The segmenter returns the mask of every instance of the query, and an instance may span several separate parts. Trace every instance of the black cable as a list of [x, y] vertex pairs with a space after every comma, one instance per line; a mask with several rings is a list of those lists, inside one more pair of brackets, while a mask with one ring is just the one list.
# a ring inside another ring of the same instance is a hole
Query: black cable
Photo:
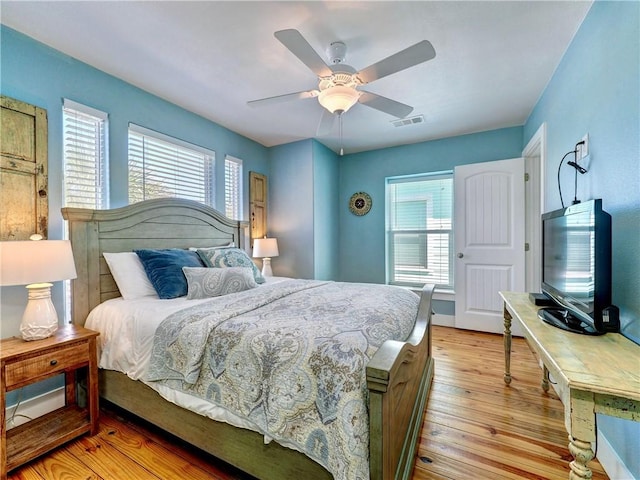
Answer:
[[584, 145], [585, 141], [580, 141], [575, 146], [574, 161], [566, 162], [575, 169], [574, 176], [574, 199], [572, 203], [574, 205], [580, 203], [580, 200], [577, 199], [577, 183], [578, 173], [584, 174], [588, 171], [577, 163], [577, 153], [579, 145]]
[[576, 155], [578, 151], [578, 145], [583, 145], [586, 143], [584, 141], [580, 141], [574, 146], [574, 150], [567, 152], [563, 157], [559, 165], [557, 175], [557, 180], [560, 199], [562, 208], [565, 208], [561, 188], [560, 175], [561, 167], [563, 163], [567, 156], [573, 153], [574, 155], [574, 162], [568, 162], [568, 164], [574, 167], [576, 171], [575, 175], [574, 184], [574, 199], [573, 204], [580, 203], [577, 199], [577, 173], [579, 172], [582, 174], [586, 173], [587, 170], [577, 164], [577, 159]]
[[559, 165], [557, 173], [557, 180], [560, 199], [562, 208], [566, 208], [565, 207], [563, 200], [561, 188], [560, 175], [561, 167], [566, 157], [572, 153], [577, 153], [577, 149], [574, 149], [574, 150], [567, 152], [563, 157]]
[[[572, 203], [574, 205], [580, 203], [580, 202], [577, 198], [577, 182], [579, 167], [577, 163], [577, 153], [575, 153], [574, 154], [574, 162], [568, 162], [569, 165], [573, 166], [575, 170], [574, 173], [574, 199]], [[576, 147], [576, 152], [577, 152], [577, 148]]]

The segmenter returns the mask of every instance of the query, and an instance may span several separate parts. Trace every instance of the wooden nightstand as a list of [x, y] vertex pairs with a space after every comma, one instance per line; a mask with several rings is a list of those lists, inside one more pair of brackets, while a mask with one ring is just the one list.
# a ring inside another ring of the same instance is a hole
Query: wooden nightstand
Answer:
[[[50, 450], [76, 437], [87, 433], [96, 434], [98, 427], [98, 383], [96, 341], [98, 333], [78, 326], [68, 325], [59, 329], [53, 336], [46, 339], [28, 342], [16, 337], [0, 341], [0, 479], [5, 480], [9, 471]], [[6, 392], [64, 373], [65, 375], [65, 406], [7, 431], [6, 426]], [[87, 401], [86, 407], [78, 406], [76, 394], [79, 369], [83, 369], [86, 375]]]

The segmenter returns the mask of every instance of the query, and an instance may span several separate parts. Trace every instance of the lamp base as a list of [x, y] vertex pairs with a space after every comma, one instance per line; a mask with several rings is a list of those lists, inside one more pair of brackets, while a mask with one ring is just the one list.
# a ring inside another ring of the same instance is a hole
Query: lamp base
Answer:
[[262, 276], [267, 277], [271, 277], [274, 275], [273, 274], [271, 266], [271, 258], [263, 258]]
[[27, 286], [29, 300], [22, 318], [20, 329], [21, 335], [24, 340], [29, 341], [38, 340], [50, 337], [58, 328], [58, 318], [57, 313], [51, 299], [51, 283], [41, 283]]

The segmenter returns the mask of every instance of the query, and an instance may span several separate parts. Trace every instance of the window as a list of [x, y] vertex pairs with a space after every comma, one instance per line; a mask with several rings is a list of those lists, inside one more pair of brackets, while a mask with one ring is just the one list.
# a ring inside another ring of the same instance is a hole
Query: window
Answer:
[[165, 197], [175, 197], [197, 201], [215, 207], [214, 184], [214, 169], [215, 153], [203, 148], [144, 128], [130, 123], [128, 143], [129, 182], [128, 191], [130, 204], [149, 199]]
[[65, 206], [96, 209], [109, 208], [108, 183], [107, 140], [107, 114], [69, 100], [65, 99], [63, 105], [63, 151], [64, 173], [64, 202]]
[[226, 155], [225, 160], [225, 215], [229, 218], [236, 220], [243, 220], [242, 195], [242, 160]]
[[[70, 207], [97, 209], [104, 209], [109, 207], [108, 176], [108, 157], [107, 153], [108, 137], [108, 114], [77, 103], [64, 98], [62, 115], [63, 125], [63, 165], [64, 173], [63, 177], [64, 205]], [[64, 299], [65, 323], [71, 323], [71, 294], [70, 281], [64, 281]], [[68, 233], [66, 229], [63, 237], [68, 238]]]
[[426, 283], [432, 283], [441, 288], [453, 288], [453, 246], [452, 223], [453, 199], [453, 176], [450, 172], [442, 173], [388, 178], [386, 187], [387, 205], [386, 239], [387, 253], [387, 283], [391, 284], [421, 287]]

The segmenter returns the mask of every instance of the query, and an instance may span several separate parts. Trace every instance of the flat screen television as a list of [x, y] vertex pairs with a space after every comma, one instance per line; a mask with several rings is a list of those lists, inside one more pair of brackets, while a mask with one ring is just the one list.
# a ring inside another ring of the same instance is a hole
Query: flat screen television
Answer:
[[542, 280], [541, 289], [544, 294], [553, 300], [556, 307], [541, 309], [538, 314], [543, 320], [558, 327], [579, 333], [596, 334], [619, 330], [619, 322], [616, 307], [611, 305], [611, 289], [612, 275], [611, 216], [602, 209], [602, 199], [595, 199], [543, 214], [542, 219]]

